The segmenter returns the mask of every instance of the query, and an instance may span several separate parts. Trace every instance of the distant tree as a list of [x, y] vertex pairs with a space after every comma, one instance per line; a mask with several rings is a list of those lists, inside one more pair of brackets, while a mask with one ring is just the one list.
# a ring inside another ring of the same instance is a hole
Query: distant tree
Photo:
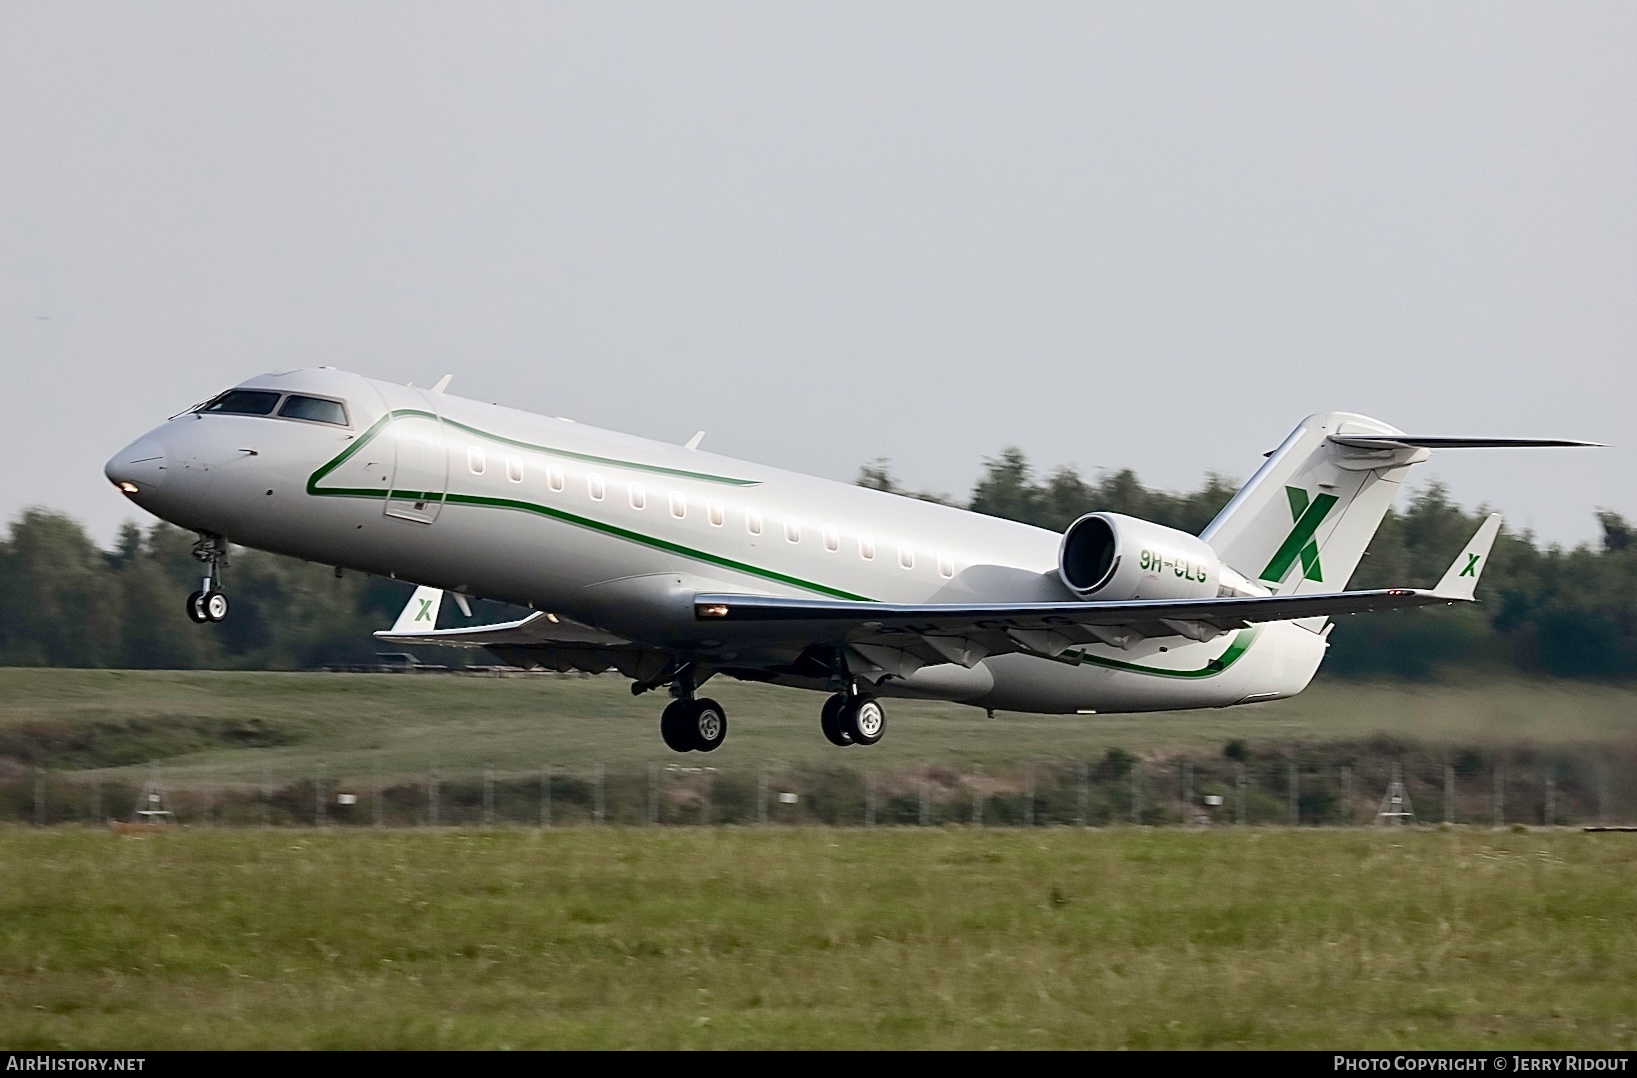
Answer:
[[974, 489], [969, 508], [976, 512], [1031, 524], [1041, 523], [1040, 492], [1033, 484], [1029, 466], [1023, 453], [1018, 447], [1006, 447], [997, 458], [984, 458], [983, 471]]
[[4, 553], [6, 585], [0, 589], [0, 662], [15, 665], [99, 666], [116, 660], [118, 593], [107, 560], [78, 523], [62, 514], [36, 507], [27, 509], [11, 525]]
[[1596, 515], [1603, 530], [1603, 546], [1606, 551], [1624, 551], [1632, 547], [1634, 535], [1632, 525], [1620, 515], [1610, 510], [1598, 510]]
[[854, 485], [929, 502], [948, 505], [953, 504], [946, 495], [924, 491], [912, 491], [899, 484], [891, 472], [889, 459], [878, 458], [868, 464], [861, 466]]

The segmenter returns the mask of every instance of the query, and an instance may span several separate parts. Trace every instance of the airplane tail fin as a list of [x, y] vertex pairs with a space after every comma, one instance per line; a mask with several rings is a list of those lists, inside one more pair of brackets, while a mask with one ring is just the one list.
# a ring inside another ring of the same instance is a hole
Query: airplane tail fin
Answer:
[[444, 592], [440, 589], [420, 585], [414, 592], [392, 627], [391, 632], [400, 633], [421, 630], [430, 630], [436, 628], [438, 616]]
[[1412, 464], [1427, 460], [1433, 448], [1548, 446], [1587, 446], [1595, 443], [1540, 439], [1492, 439], [1412, 436], [1372, 418], [1335, 411], [1308, 416], [1288, 437], [1200, 535], [1227, 564], [1276, 594], [1320, 594], [1344, 590]]

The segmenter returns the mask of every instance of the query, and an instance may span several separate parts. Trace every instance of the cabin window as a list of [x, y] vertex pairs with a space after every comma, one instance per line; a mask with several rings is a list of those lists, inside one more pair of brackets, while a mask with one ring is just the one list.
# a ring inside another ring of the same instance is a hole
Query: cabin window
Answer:
[[946, 579], [952, 578], [954, 574], [954, 563], [952, 555], [947, 552], [939, 551], [937, 558], [938, 569], [940, 576]]
[[554, 492], [561, 492], [564, 488], [564, 475], [560, 466], [550, 464], [547, 469], [547, 484], [549, 489]]
[[672, 517], [679, 520], [685, 518], [687, 510], [687, 501], [684, 493], [672, 491], [669, 497], [669, 506]]
[[906, 570], [913, 569], [915, 564], [915, 553], [912, 545], [907, 543], [900, 543], [898, 546], [898, 560], [901, 567]]
[[838, 551], [840, 544], [838, 530], [832, 526], [825, 526], [822, 531], [823, 543], [825, 551], [834, 553]]
[[750, 535], [761, 535], [763, 530], [763, 520], [760, 511], [755, 509], [747, 509], [745, 516], [747, 530]]
[[710, 525], [714, 527], [722, 527], [725, 520], [724, 508], [721, 502], [710, 499], [707, 503], [707, 518]]
[[508, 481], [515, 483], [521, 483], [524, 479], [524, 465], [522, 459], [513, 455], [507, 455], [506, 460], [506, 469]]
[[348, 425], [345, 407], [338, 401], [300, 395], [288, 396], [278, 411], [279, 417], [344, 426]]
[[787, 516], [784, 520], [784, 531], [788, 543], [799, 543], [801, 538], [801, 528], [800, 521], [796, 518]]
[[266, 416], [272, 414], [282, 394], [272, 391], [233, 389], [223, 393], [197, 409], [201, 413], [236, 414]]
[[873, 560], [876, 555], [876, 544], [872, 535], [861, 533], [858, 538], [859, 552], [861, 558], [865, 560]]
[[642, 484], [633, 482], [628, 485], [628, 498], [631, 509], [640, 510], [645, 509], [646, 498], [645, 489]]
[[484, 451], [481, 447], [471, 446], [467, 449], [468, 466], [473, 475], [483, 475], [486, 469], [486, 459]]
[[588, 478], [588, 495], [594, 501], [603, 501], [605, 496], [605, 484], [602, 476], [592, 473]]

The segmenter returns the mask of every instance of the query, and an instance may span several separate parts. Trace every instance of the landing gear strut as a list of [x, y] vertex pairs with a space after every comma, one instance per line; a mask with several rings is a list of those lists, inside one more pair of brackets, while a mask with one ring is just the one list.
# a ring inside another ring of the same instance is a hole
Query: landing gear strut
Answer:
[[[669, 690], [675, 698], [662, 712], [660, 727], [662, 739], [667, 746], [677, 752], [697, 751], [710, 752], [721, 746], [727, 734], [726, 712], [718, 702], [707, 698], [696, 699], [694, 695], [699, 679], [694, 663], [687, 662], [675, 667]], [[635, 685], [632, 691], [641, 691]]]
[[827, 740], [838, 746], [857, 745], [874, 745], [884, 736], [886, 721], [885, 711], [877, 697], [865, 692], [838, 693], [827, 700], [821, 713], [821, 728]]
[[187, 615], [196, 623], [219, 622], [226, 618], [229, 608], [227, 596], [220, 588], [224, 571], [227, 564], [228, 544], [222, 536], [201, 532], [192, 549], [192, 555], [206, 566], [201, 589], [189, 595], [186, 604]]

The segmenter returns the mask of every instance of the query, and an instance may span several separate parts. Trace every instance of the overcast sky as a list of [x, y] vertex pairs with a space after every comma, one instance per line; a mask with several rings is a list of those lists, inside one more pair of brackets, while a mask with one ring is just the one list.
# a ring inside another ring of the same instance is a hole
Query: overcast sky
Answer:
[[263, 369], [326, 364], [422, 385], [452, 371], [455, 392], [675, 442], [704, 427], [711, 450], [841, 479], [881, 455], [909, 485], [965, 495], [986, 456], [1015, 443], [1040, 467], [1133, 468], [1151, 485], [1190, 488], [1210, 469], [1243, 478], [1305, 413], [1360, 410], [1417, 433], [1580, 437], [1616, 443], [1614, 450], [1449, 451], [1416, 471], [1556, 542], [1595, 538], [1594, 505], [1637, 516], [1637, 4], [841, 4], [85, 4], [0, 4], [0, 361], [5, 399], [0, 519], [40, 503], [80, 516], [105, 543], [131, 509], [100, 474], [105, 458], [171, 413]]

